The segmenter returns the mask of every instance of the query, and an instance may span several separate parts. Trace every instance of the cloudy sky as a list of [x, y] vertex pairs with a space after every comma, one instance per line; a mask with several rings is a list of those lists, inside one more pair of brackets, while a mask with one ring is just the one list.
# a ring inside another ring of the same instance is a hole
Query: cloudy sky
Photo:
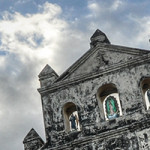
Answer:
[[105, 32], [112, 44], [121, 45], [132, 47], [136, 47], [144, 49], [149, 49], [150, 45], [149, 41], [150, 37], [150, 0], [93, 0], [0, 0], [0, 88], [0, 149], [7, 150], [23, 150], [23, 139], [31, 128], [34, 128], [41, 136], [44, 140], [44, 129], [40, 96], [36, 89], [40, 87], [38, 79], [38, 75], [45, 65], [49, 64], [59, 75], [88, 50], [90, 41], [89, 39], [97, 28]]

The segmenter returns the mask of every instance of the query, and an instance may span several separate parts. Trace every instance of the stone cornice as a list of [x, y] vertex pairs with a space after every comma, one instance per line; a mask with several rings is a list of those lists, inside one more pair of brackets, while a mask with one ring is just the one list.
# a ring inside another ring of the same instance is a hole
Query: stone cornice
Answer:
[[48, 92], [52, 92], [61, 88], [64, 88], [69, 86], [70, 85], [76, 84], [80, 82], [94, 78], [101, 76], [105, 74], [111, 73], [111, 72], [119, 70], [127, 67], [131, 67], [136, 65], [148, 62], [150, 62], [150, 54], [148, 54], [138, 57], [135, 58], [130, 60], [127, 62], [119, 63], [111, 65], [106, 68], [101, 70], [98, 72], [94, 72], [87, 74], [83, 74], [79, 76], [77, 76], [73, 78], [68, 79], [54, 83], [54, 84], [48, 87], [39, 88], [38, 90], [40, 94], [43, 94]]
[[[123, 53], [137, 55], [150, 53], [150, 51], [148, 50], [136, 48], [126, 47], [127, 46], [114, 45], [110, 44], [112, 45], [107, 44], [104, 49], [104, 50], [111, 51], [122, 52]], [[102, 45], [98, 45], [99, 49], [101, 46]]]

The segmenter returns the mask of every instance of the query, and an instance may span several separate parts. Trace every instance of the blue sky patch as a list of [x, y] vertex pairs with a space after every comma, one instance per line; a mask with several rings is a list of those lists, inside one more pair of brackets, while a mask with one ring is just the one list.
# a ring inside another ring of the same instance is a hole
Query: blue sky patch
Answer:
[[24, 43], [30, 46], [31, 47], [35, 48], [39, 47], [42, 43], [44, 38], [41, 34], [36, 33], [26, 34], [20, 33], [16, 33], [16, 38], [17, 38], [19, 42]]
[[0, 55], [3, 56], [8, 54], [10, 52], [6, 51], [1, 51], [0, 49]]

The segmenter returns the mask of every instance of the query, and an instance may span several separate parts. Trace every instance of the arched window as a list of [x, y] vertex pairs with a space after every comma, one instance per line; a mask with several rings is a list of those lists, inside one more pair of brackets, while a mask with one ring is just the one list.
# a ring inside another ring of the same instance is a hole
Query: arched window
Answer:
[[116, 86], [113, 84], [108, 84], [104, 85], [98, 89], [97, 96], [99, 102], [98, 103], [100, 108], [101, 116], [101, 117], [106, 119], [107, 120], [116, 118], [122, 115], [122, 112], [120, 103], [119, 96]]
[[147, 111], [149, 108], [150, 110], [150, 78], [144, 78], [141, 83], [142, 90], [145, 103]]
[[69, 102], [65, 104], [63, 108], [64, 119], [65, 129], [67, 132], [72, 131], [80, 131], [80, 126], [78, 114], [77, 108], [75, 104], [71, 102]]

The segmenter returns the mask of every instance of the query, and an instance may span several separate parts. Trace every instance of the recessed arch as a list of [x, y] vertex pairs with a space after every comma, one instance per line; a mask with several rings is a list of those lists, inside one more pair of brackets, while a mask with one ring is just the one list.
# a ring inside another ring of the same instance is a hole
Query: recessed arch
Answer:
[[64, 123], [65, 127], [65, 131], [68, 132], [74, 130], [80, 131], [80, 126], [78, 113], [77, 106], [72, 102], [66, 102], [68, 103], [64, 104], [63, 109]]
[[149, 110], [150, 108], [150, 77], [145, 77], [144, 79], [143, 77], [140, 83], [140, 84], [142, 91], [144, 102], [145, 105], [147, 110]]
[[110, 84], [106, 84], [100, 87], [97, 92], [96, 97], [97, 95], [98, 102], [100, 109], [100, 114], [101, 118], [107, 120], [116, 118], [120, 116], [122, 116], [122, 111], [120, 102], [119, 97], [118, 91], [115, 85], [111, 83]]

